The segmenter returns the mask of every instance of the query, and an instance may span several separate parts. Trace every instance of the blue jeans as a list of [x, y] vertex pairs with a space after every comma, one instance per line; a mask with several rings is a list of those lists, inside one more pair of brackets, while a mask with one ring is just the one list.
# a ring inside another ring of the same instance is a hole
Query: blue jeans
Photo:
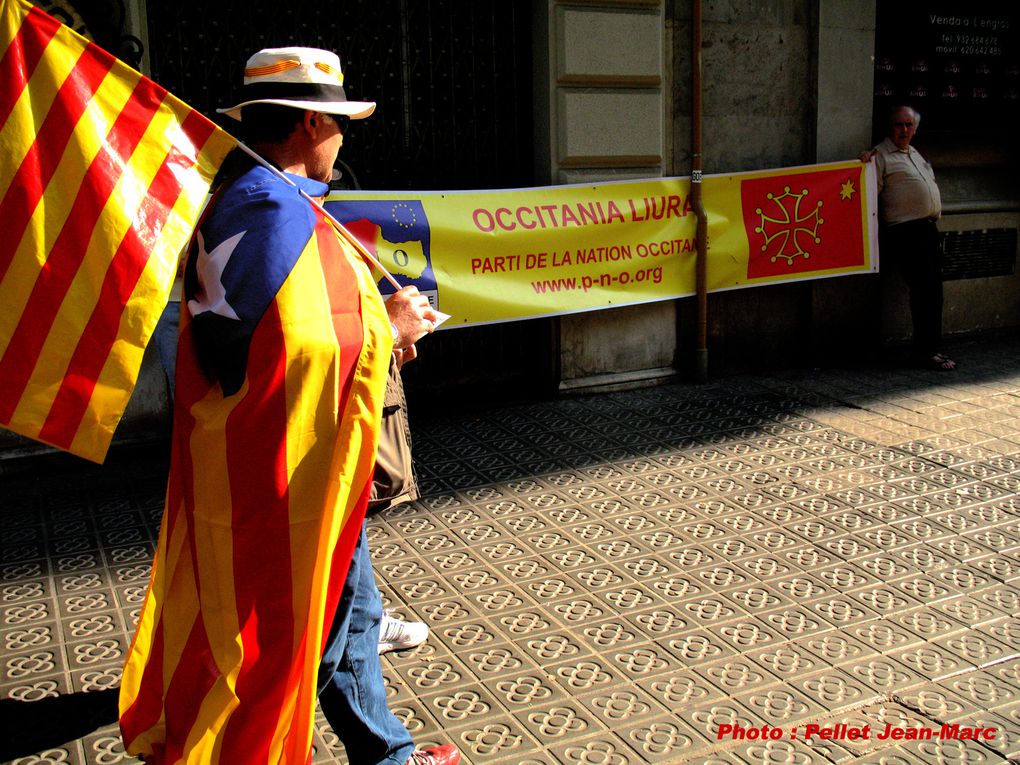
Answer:
[[319, 704], [327, 720], [344, 745], [350, 765], [404, 765], [414, 749], [414, 743], [407, 729], [389, 710], [378, 650], [382, 602], [374, 577], [365, 530], [363, 525], [328, 638], [318, 675]]
[[157, 347], [162, 367], [166, 376], [168, 387], [168, 397], [172, 406], [175, 393], [175, 376], [179, 321], [181, 304], [177, 301], [170, 301], [162, 313], [153, 334]]

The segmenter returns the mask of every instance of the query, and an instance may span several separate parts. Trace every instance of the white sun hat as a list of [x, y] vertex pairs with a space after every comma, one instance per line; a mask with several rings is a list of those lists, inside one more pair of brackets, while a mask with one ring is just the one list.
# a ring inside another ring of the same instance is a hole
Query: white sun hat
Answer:
[[346, 115], [353, 119], [363, 119], [372, 114], [376, 106], [376, 102], [348, 101], [343, 86], [343, 77], [339, 57], [334, 53], [322, 49], [300, 47], [265, 48], [251, 56], [245, 66], [241, 102], [234, 106], [216, 110], [237, 120], [241, 119], [241, 108], [250, 104], [263, 103], [276, 104], [331, 114]]

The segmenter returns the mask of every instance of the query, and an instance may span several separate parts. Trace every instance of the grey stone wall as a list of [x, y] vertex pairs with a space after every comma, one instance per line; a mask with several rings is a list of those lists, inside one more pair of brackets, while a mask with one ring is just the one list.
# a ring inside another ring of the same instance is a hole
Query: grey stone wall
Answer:
[[[810, 0], [776, 0], [772, 2], [752, 3], [736, 1], [704, 4], [702, 32], [703, 108], [703, 168], [706, 173], [720, 173], [802, 164], [813, 161], [816, 98], [813, 81], [813, 44], [817, 26]], [[691, 90], [691, 39], [689, 3], [678, 3], [674, 47], [674, 173], [684, 175], [690, 173]]]

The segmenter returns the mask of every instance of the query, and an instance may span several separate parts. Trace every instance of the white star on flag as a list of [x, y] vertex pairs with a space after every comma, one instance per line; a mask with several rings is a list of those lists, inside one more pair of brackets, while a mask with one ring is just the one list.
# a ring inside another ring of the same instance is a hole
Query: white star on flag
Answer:
[[206, 251], [203, 236], [199, 230], [197, 237], [199, 248], [197, 266], [200, 287], [196, 299], [188, 300], [188, 307], [193, 317], [205, 312], [212, 312], [230, 319], [239, 320], [238, 316], [226, 300], [225, 289], [222, 283], [222, 274], [234, 250], [246, 231], [241, 232], [223, 241], [210, 252]]

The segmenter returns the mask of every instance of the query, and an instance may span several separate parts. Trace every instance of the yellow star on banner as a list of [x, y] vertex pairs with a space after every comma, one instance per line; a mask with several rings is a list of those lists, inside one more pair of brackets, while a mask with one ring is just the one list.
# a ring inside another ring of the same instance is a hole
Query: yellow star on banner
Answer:
[[840, 195], [841, 199], [846, 200], [852, 199], [857, 190], [854, 185], [852, 180], [847, 179], [841, 186]]

